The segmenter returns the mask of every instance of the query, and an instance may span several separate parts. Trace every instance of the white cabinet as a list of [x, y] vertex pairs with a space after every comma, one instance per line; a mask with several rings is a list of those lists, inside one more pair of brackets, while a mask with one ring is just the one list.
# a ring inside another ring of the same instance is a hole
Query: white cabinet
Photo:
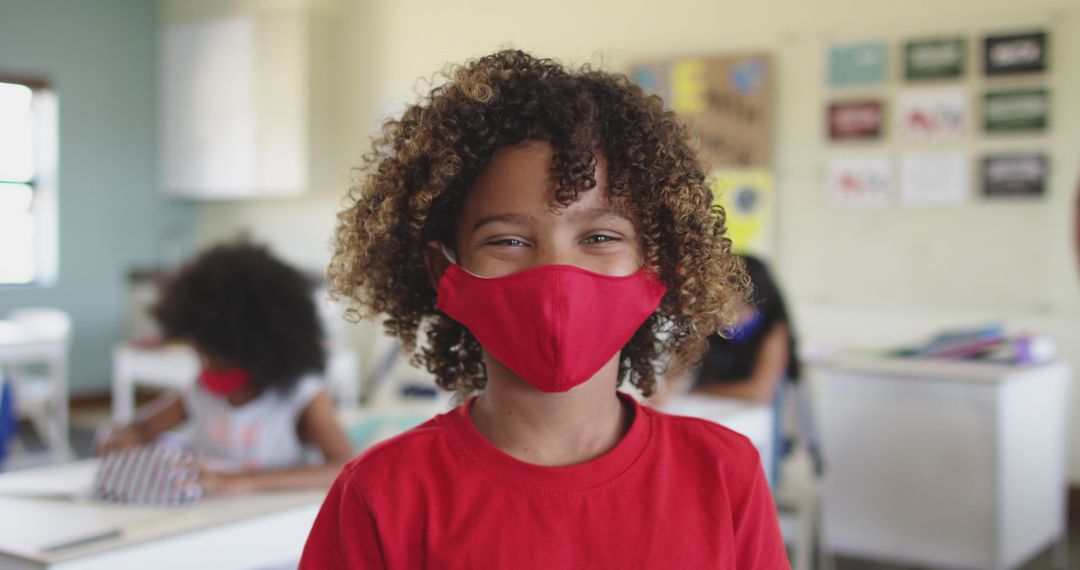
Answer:
[[943, 361], [844, 359], [824, 365], [816, 376], [820, 435], [825, 468], [823, 498], [823, 550], [829, 552], [938, 568], [1013, 569], [1041, 550], [1064, 537], [1066, 514], [1066, 410], [1070, 370], [1063, 363], [1018, 367]]
[[304, 15], [281, 15], [236, 16], [169, 25], [162, 30], [160, 78], [161, 116], [161, 166], [163, 190], [169, 195], [207, 199], [291, 195], [305, 192], [309, 182], [308, 55], [308, 23]]

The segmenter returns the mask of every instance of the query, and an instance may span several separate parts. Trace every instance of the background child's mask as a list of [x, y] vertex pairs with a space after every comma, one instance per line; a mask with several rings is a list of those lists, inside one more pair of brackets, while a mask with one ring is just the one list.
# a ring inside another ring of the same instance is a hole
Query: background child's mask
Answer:
[[212, 393], [221, 396], [227, 396], [250, 385], [250, 373], [242, 369], [216, 370], [205, 368], [201, 371], [199, 379], [203, 387]]

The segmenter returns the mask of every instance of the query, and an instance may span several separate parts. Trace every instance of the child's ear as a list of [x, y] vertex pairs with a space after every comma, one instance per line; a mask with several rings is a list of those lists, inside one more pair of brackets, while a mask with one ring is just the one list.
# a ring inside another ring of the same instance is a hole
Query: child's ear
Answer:
[[424, 253], [424, 260], [429, 279], [433, 289], [438, 290], [439, 281], [450, 263], [443, 251], [443, 245], [437, 241], [429, 241], [426, 245]]

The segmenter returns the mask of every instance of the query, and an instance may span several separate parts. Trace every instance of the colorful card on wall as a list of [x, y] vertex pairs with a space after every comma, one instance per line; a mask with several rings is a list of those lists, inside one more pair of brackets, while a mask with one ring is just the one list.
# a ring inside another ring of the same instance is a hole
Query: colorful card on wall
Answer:
[[727, 215], [727, 235], [732, 241], [733, 249], [738, 252], [766, 256], [770, 255], [772, 247], [770, 227], [773, 208], [773, 176], [766, 170], [714, 170], [712, 174], [712, 187], [715, 203], [724, 207]]
[[1047, 160], [1045, 155], [1036, 153], [1027, 154], [993, 155], [984, 157], [982, 163], [982, 187], [983, 195], [988, 198], [1015, 197], [1039, 197], [1044, 194], [1047, 171]]
[[942, 79], [957, 78], [963, 75], [966, 58], [966, 41], [962, 38], [937, 38], [931, 39], [910, 41], [905, 44], [905, 79], [912, 80]]
[[962, 139], [966, 132], [968, 119], [968, 99], [966, 91], [962, 89], [938, 89], [934, 90], [907, 91], [901, 94], [896, 106], [898, 130], [906, 141], [925, 142], [950, 142]]
[[765, 52], [739, 55], [691, 58], [670, 62], [633, 66], [632, 75], [645, 89], [662, 96], [668, 105], [685, 120], [700, 144], [702, 158], [709, 167], [752, 168], [767, 167], [771, 161], [772, 114], [773, 98], [772, 57]]
[[989, 76], [1019, 73], [1036, 73], [1045, 71], [1046, 67], [1047, 36], [1045, 32], [996, 36], [991, 36], [984, 39], [984, 50], [983, 57], [985, 74]]
[[829, 138], [834, 141], [861, 140], [871, 140], [880, 138], [882, 133], [884, 118], [883, 106], [880, 101], [872, 100], [838, 102], [829, 104], [827, 112], [827, 119]]
[[988, 132], [1036, 131], [1046, 129], [1049, 106], [1048, 95], [1046, 89], [1024, 89], [1008, 91], [992, 92], [984, 94], [983, 111], [984, 129]]
[[969, 165], [963, 153], [910, 153], [903, 156], [901, 162], [901, 174], [900, 194], [903, 204], [911, 206], [951, 206], [963, 204], [967, 200], [969, 184]]
[[644, 64], [635, 66], [632, 71], [632, 76], [635, 82], [646, 91], [659, 96], [670, 106], [671, 102], [671, 95], [670, 66], [665, 64]]
[[887, 155], [853, 155], [831, 157], [826, 170], [825, 188], [830, 202], [837, 205], [860, 207], [882, 207], [887, 205], [890, 199], [892, 174], [890, 161]]
[[830, 46], [829, 50], [828, 84], [832, 87], [872, 86], [884, 83], [887, 72], [888, 51], [885, 42], [860, 42]]

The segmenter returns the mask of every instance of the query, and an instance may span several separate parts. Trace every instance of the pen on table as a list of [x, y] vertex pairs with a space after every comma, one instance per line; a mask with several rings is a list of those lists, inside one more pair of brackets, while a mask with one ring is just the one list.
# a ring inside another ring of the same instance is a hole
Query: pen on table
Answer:
[[118, 528], [73, 539], [58, 543], [42, 546], [40, 550], [43, 552], [53, 552], [101, 541], [121, 537], [121, 532]]

